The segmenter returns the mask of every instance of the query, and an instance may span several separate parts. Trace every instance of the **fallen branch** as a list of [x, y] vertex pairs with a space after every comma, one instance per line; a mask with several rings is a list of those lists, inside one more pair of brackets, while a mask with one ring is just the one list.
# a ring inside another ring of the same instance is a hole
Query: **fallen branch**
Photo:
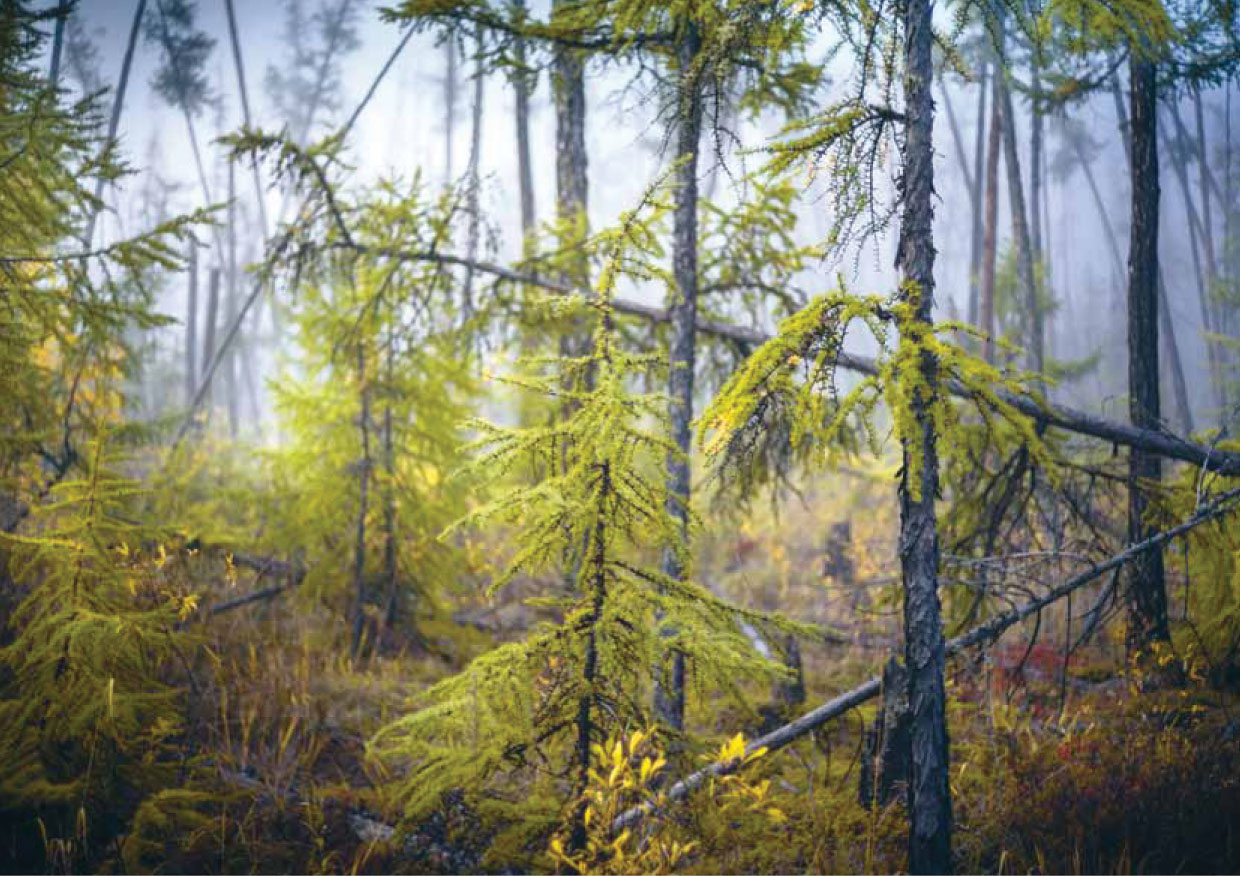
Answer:
[[[1187, 521], [1136, 544], [1081, 573], [1021, 607], [999, 615], [969, 632], [956, 637], [946, 643], [946, 654], [952, 656], [973, 647], [993, 641], [1009, 628], [1113, 569], [1117, 569], [1132, 559], [1232, 510], [1240, 496], [1240, 488], [1223, 494], [1212, 502], [1203, 506]], [[881, 676], [875, 676], [853, 689], [829, 701], [788, 724], [752, 741], [746, 748], [745, 758], [760, 750], [774, 751], [784, 747], [826, 723], [877, 696], [881, 690]], [[689, 775], [672, 786], [665, 797], [668, 802], [681, 800], [709, 779], [733, 773], [745, 761], [743, 757], [708, 766]], [[617, 832], [631, 826], [657, 810], [656, 804], [646, 803], [627, 810], [612, 821], [612, 831]]]
[[[213, 604], [206, 612], [206, 616], [212, 617], [261, 601], [273, 598], [300, 585], [308, 573], [301, 565], [271, 557], [235, 552], [227, 552], [230, 562], [235, 566], [249, 569], [257, 573], [259, 579], [268, 576], [284, 578], [282, 582], [235, 598]], [[186, 548], [201, 549], [202, 543], [196, 538], [187, 543]], [[178, 628], [183, 628], [189, 619], [178, 624]]]
[[[1136, 427], [1028, 396], [997, 389], [996, 396], [1033, 420], [1060, 429], [1192, 464], [1221, 474], [1240, 475], [1240, 453], [1219, 450], [1194, 443], [1168, 432]], [[338, 242], [334, 246], [381, 258], [456, 266], [491, 275], [501, 281], [531, 285], [559, 295], [580, 295], [578, 288], [539, 275], [518, 271], [497, 264], [431, 251], [411, 251], [366, 246], [362, 244]], [[705, 334], [750, 345], [760, 345], [771, 339], [770, 335], [760, 330], [707, 319], [698, 319], [697, 330]], [[645, 319], [657, 324], [670, 322], [670, 313], [664, 309], [614, 297], [610, 303], [617, 312]], [[878, 366], [874, 359], [840, 351], [836, 364], [848, 370], [870, 375], [878, 374]], [[942, 386], [953, 395], [967, 399], [971, 395], [959, 381], [946, 380]]]

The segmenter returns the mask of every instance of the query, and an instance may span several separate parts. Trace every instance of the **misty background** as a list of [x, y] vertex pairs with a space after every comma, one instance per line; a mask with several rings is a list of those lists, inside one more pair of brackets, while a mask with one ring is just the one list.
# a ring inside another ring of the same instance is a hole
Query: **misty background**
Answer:
[[[237, 32], [254, 126], [309, 141], [332, 133], [353, 113], [395, 53], [395, 58], [348, 135], [346, 160], [354, 168], [351, 183], [418, 174], [433, 187], [462, 178], [469, 162], [478, 70], [467, 39], [451, 49], [432, 33], [413, 33], [381, 19], [378, 5], [360, 0], [237, 1]], [[1129, 211], [1128, 171], [1113, 99], [1105, 90], [1048, 116], [1044, 160], [1044, 261], [1056, 308], [1047, 318], [1048, 355], [1062, 362], [1094, 361], [1051, 391], [1056, 400], [1126, 420], [1125, 280]], [[138, 41], [119, 131], [121, 150], [135, 172], [107, 190], [96, 245], [138, 232], [165, 217], [229, 199], [226, 149], [215, 139], [242, 127], [243, 116], [224, 0], [193, 3], [194, 27], [212, 40], [197, 47], [205, 53], [203, 102], [193, 121], [204, 167], [207, 192], [198, 176], [185, 115], [153, 87], [165, 50], [149, 30]], [[586, 76], [591, 228], [604, 228], [633, 204], [667, 164], [664, 93], [623, 64], [591, 61]], [[978, 123], [977, 86], [950, 72], [941, 82], [935, 128], [936, 166], [937, 318], [965, 319], [968, 311], [971, 211], [969, 191], [946, 109], [950, 102], [965, 160], [971, 163]], [[1160, 257], [1196, 429], [1211, 428], [1223, 421], [1211, 387], [1202, 310], [1186, 204], [1172, 160], [1177, 133], [1165, 108], [1159, 118], [1162, 199]], [[502, 70], [483, 74], [479, 162], [482, 211], [489, 229], [481, 257], [506, 264], [519, 258], [521, 242], [512, 82]], [[106, 89], [105, 110], [114, 95], [138, 0], [81, 0], [68, 22], [61, 85], [77, 95]], [[761, 166], [760, 149], [781, 131], [782, 120], [771, 114], [730, 122], [737, 138], [724, 140], [701, 161], [703, 194], [725, 204], [740, 196], [745, 174]], [[839, 275], [856, 291], [886, 294], [895, 282], [893, 233], [848, 248], [799, 279], [809, 294], [830, 290]], [[273, 376], [293, 326], [276, 332], [269, 304], [246, 331], [258, 377], [248, 374], [246, 429], [271, 440], [264, 382]], [[540, 70], [530, 104], [535, 201], [539, 221], [552, 218], [555, 192], [555, 135], [548, 70]], [[173, 372], [185, 336], [180, 323], [155, 333], [140, 388], [141, 403], [149, 414], [185, 406], [181, 383]], [[1233, 198], [1232, 85], [1201, 92], [1205, 153], [1227, 198]], [[262, 225], [249, 165], [236, 167], [233, 182], [239, 228], [238, 259], [243, 266], [261, 258]], [[796, 203], [801, 241], [821, 243], [832, 224], [832, 198], [806, 178], [807, 195]], [[180, 273], [168, 277], [160, 294], [161, 311], [185, 323], [188, 280]], [[268, 234], [293, 208], [261, 171]], [[1030, 173], [1029, 102], [1016, 93], [1016, 122], [1025, 179]], [[999, 191], [999, 268], [1011, 251], [1010, 213], [1001, 171]], [[848, 82], [847, 53], [841, 53], [820, 99], [825, 107]], [[1177, 432], [1174, 396], [1164, 347], [1163, 415]], [[1217, 205], [1211, 220], [1219, 242], [1233, 205]], [[215, 262], [211, 232], [202, 230], [201, 271]], [[822, 33], [809, 53], [813, 62], [826, 57], [832, 36]], [[631, 296], [662, 305], [666, 290], [650, 286]], [[307, 125], [306, 85], [321, 93]], [[1193, 125], [1193, 99], [1180, 95], [1181, 115]], [[447, 105], [449, 67], [454, 67], [454, 106]], [[1119, 257], [1107, 236], [1100, 204], [1113, 231]], [[160, 14], [161, 3], [149, 0], [145, 18]], [[531, 4], [532, 15], [546, 14], [544, 2]], [[1081, 160], [1087, 159], [1095, 195]], [[1187, 166], [1191, 186], [1198, 171]]]

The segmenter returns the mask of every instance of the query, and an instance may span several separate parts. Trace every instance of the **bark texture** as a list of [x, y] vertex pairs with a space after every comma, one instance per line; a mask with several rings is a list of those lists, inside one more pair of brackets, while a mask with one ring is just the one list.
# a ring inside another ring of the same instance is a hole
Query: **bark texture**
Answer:
[[[567, 47], [557, 47], [553, 60], [553, 94], [556, 116], [556, 159], [557, 205], [561, 218], [570, 218], [586, 212], [588, 205], [588, 174], [585, 134], [586, 107], [583, 62], [578, 52]], [[570, 6], [569, 0], [554, 0], [552, 11]]]
[[859, 802], [866, 808], [882, 808], [896, 798], [906, 801], [911, 743], [910, 734], [911, 726], [908, 696], [908, 672], [894, 655], [884, 667], [882, 675], [882, 703], [873, 726], [866, 732], [858, 790]]
[[[697, 26], [690, 21], [685, 28], [678, 46], [677, 112], [675, 119], [676, 198], [673, 221], [673, 252], [674, 298], [669, 309], [671, 325], [669, 390], [671, 434], [678, 452], [667, 456], [668, 511], [679, 523], [683, 539], [687, 539], [690, 492], [690, 460], [697, 324], [698, 267], [697, 262], [698, 230], [698, 155], [702, 121], [702, 107], [699, 64], [701, 37]], [[682, 729], [684, 716], [684, 655], [675, 653], [656, 690], [656, 711], [660, 719], [677, 730]], [[664, 556], [661, 570], [671, 578], [682, 578], [685, 573], [679, 554], [669, 549]]]
[[[900, 554], [904, 596], [905, 662], [909, 675], [911, 766], [909, 786], [909, 867], [911, 873], [946, 873], [952, 870], [951, 834], [952, 819], [948, 777], [949, 750], [945, 713], [945, 649], [937, 575], [939, 548], [934, 502], [939, 489], [936, 434], [928, 411], [937, 390], [936, 361], [924, 352], [919, 364], [930, 398], [918, 397], [913, 404], [918, 434], [905, 438], [904, 465], [900, 491]], [[932, 0], [908, 0], [905, 9], [904, 82], [906, 121], [901, 189], [903, 212], [897, 263], [902, 275], [904, 295], [915, 295], [918, 320], [931, 323], [934, 297], [933, 199], [934, 195], [933, 142], [934, 106], [932, 92]], [[921, 465], [909, 464], [918, 457]]]
[[[1159, 428], [1160, 420], [1158, 326], [1158, 237], [1160, 189], [1157, 147], [1156, 74], [1154, 63], [1135, 49], [1131, 61], [1131, 158], [1132, 228], [1128, 266], [1128, 301], [1129, 401], [1131, 422], [1139, 428]], [[1162, 552], [1150, 551], [1130, 563], [1127, 590], [1128, 628], [1127, 642], [1130, 652], [1143, 649], [1158, 641], [1169, 641], [1166, 595]], [[1145, 520], [1149, 502], [1143, 482], [1160, 480], [1162, 462], [1157, 456], [1134, 450], [1129, 457], [1128, 541], [1140, 542], [1157, 531]]]

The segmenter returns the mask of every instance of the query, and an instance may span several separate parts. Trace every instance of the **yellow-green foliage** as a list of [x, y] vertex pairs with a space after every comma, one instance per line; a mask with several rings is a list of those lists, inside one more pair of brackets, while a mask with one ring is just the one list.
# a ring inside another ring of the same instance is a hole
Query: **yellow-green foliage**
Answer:
[[[452, 546], [435, 538], [464, 508], [463, 483], [450, 480], [448, 474], [457, 463], [462, 440], [459, 428], [473, 384], [452, 337], [402, 325], [403, 309], [413, 301], [417, 291], [381, 269], [364, 264], [332, 284], [307, 286], [300, 295], [293, 310], [298, 347], [272, 388], [278, 421], [290, 440], [264, 455], [276, 505], [264, 543], [286, 550], [301, 546], [310, 572], [305, 583], [310, 592], [339, 599], [341, 585], [349, 580], [355, 544], [341, 535], [352, 532], [358, 515], [359, 479], [365, 471], [371, 483], [367, 522], [367, 568], [381, 575], [388, 511], [393, 512], [399, 577], [419, 595], [434, 602], [451, 584], [457, 570]], [[361, 423], [364, 398], [369, 458], [364, 456]]]
[[[1175, 636], [1177, 647], [1190, 663], [1190, 669], [1205, 672], [1215, 684], [1236, 685], [1240, 680], [1240, 529], [1233, 515], [1226, 515], [1216, 522], [1198, 527], [1183, 537], [1180, 550], [1167, 550], [1166, 555], [1170, 568], [1179, 567], [1186, 579], [1184, 594], [1168, 591], [1169, 614], [1174, 622], [1180, 619], [1191, 621]], [[1163, 524], [1186, 519], [1202, 504], [1240, 485], [1235, 478], [1223, 478], [1186, 466], [1175, 481], [1155, 493], [1156, 503], [1152, 511]], [[1240, 441], [1220, 441], [1219, 450], [1240, 450]]]
[[37, 14], [19, 2], [0, 5], [0, 137], [5, 157], [0, 163], [0, 328], [0, 528], [16, 528], [31, 506], [44, 498], [48, 484], [68, 475], [78, 461], [84, 440], [102, 420], [113, 419], [121, 405], [117, 379], [132, 362], [124, 337], [131, 328], [152, 328], [169, 321], [151, 312], [153, 272], [176, 266], [175, 244], [188, 234], [188, 219], [175, 219], [133, 238], [124, 238], [99, 248], [94, 258], [65, 257], [87, 249], [80, 239], [90, 215], [102, 207], [91, 192], [97, 179], [117, 179], [126, 169], [101, 141], [98, 94], [69, 106], [46, 82]]
[[[860, 297], [843, 290], [823, 295], [781, 323], [778, 333], [743, 364], [703, 413], [699, 423], [699, 439], [713, 465], [727, 465], [750, 452], [775, 417], [787, 418], [786, 430], [795, 446], [805, 443], [820, 462], [853, 450], [853, 428], [866, 435], [875, 453], [882, 438], [873, 419], [878, 404], [885, 401], [896, 435], [909, 446], [910, 487], [915, 493], [920, 483], [921, 456], [915, 399], [924, 404], [940, 442], [951, 442], [961, 424], [960, 414], [943, 384], [950, 380], [988, 426], [1000, 422], [1047, 468], [1051, 462], [1048, 450], [1029, 419], [998, 394], [997, 389], [1032, 395], [1031, 376], [997, 368], [949, 340], [955, 333], [976, 334], [972, 327], [948, 322], [932, 326], [915, 319], [916, 296], [886, 300], [874, 296]], [[835, 378], [846, 332], [860, 322], [880, 345], [874, 373], [865, 376], [849, 391], [840, 393]], [[937, 364], [937, 386], [928, 386], [920, 362], [928, 354]], [[901, 341], [892, 349], [890, 329], [895, 328]]]
[[50, 502], [36, 509], [30, 535], [3, 536], [12, 551], [14, 579], [29, 592], [9, 621], [14, 638], [0, 653], [4, 673], [0, 688], [0, 800], [5, 809], [42, 817], [54, 833], [66, 831], [80, 810], [93, 832], [102, 815], [119, 821], [144, 793], [167, 782], [177, 763], [170, 744], [182, 731], [182, 691], [172, 669], [183, 656], [177, 625], [195, 610], [196, 597], [185, 593], [162, 545], [163, 534], [130, 522], [127, 513], [139, 488], [115, 473], [98, 441], [83, 480], [65, 480], [54, 488]]
[[392, 766], [407, 814], [420, 813], [450, 787], [475, 788], [498, 769], [561, 759], [567, 735], [580, 730], [583, 711], [593, 739], [629, 723], [644, 723], [649, 674], [669, 648], [679, 649], [693, 662], [700, 683], [730, 682], [741, 672], [777, 669], [756, 656], [735, 621], [739, 615], [764, 625], [772, 619], [729, 607], [696, 583], [671, 579], [653, 568], [660, 550], [685, 550], [674, 518], [669, 514], [660, 465], [675, 449], [660, 428], [668, 405], [663, 395], [634, 393], [631, 383], [649, 370], [663, 367], [660, 357], [628, 353], [618, 344], [609, 299], [619, 273], [645, 258], [644, 215], [634, 214], [603, 236], [611, 256], [602, 269], [592, 310], [596, 324], [590, 354], [530, 361], [531, 374], [510, 381], [569, 403], [563, 417], [549, 425], [509, 429], [481, 422], [470, 473], [515, 484], [465, 518], [457, 528], [485, 521], [503, 521], [515, 527], [513, 560], [491, 589], [499, 589], [522, 575], [553, 568], [570, 577], [568, 589], [532, 601], [558, 611], [560, 622], [543, 624], [522, 641], [501, 646], [413, 701], [421, 708], [381, 731], [371, 743], [372, 754]]
[[[572, 850], [567, 834], [556, 834], [549, 843], [549, 855], [556, 866], [578, 873], [634, 874], [674, 872], [690, 858], [699, 843], [679, 837], [673, 823], [663, 822], [669, 803], [664, 773], [667, 763], [665, 755], [655, 744], [656, 730], [637, 730], [626, 736], [612, 735], [603, 744], [594, 743], [588, 784], [582, 795], [587, 838], [583, 849]], [[780, 824], [786, 816], [774, 803], [769, 779], [754, 780], [750, 767], [767, 753], [765, 748], [746, 753], [746, 739], [738, 733], [720, 747], [717, 753], [704, 758], [707, 762], [740, 764], [734, 772], [712, 779], [703, 793], [716, 816], [734, 822], [746, 815], [756, 814], [767, 823]], [[651, 806], [655, 812], [645, 824], [615, 832], [611, 828], [616, 819], [635, 806]]]
[[655, 57], [673, 69], [678, 68], [677, 39], [693, 26], [702, 42], [687, 79], [702, 82], [709, 79], [726, 86], [742, 85], [736, 92], [738, 106], [753, 114], [775, 107], [788, 114], [803, 106], [822, 77], [821, 67], [804, 61], [804, 50], [811, 35], [805, 21], [805, 0], [779, 0], [770, 4], [741, 0], [597, 0], [593, 2], [554, 4], [545, 20], [533, 17], [526, 6], [485, 0], [407, 0], [383, 12], [386, 18], [422, 29], [434, 29], [446, 34], [475, 33], [486, 42], [486, 55], [514, 68], [521, 65], [513, 45], [521, 39], [524, 53], [539, 47], [578, 46], [611, 57]]

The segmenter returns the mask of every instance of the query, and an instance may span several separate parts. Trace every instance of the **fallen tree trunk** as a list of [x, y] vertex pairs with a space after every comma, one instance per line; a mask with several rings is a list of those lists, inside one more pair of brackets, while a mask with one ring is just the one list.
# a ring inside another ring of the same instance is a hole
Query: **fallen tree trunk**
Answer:
[[[999, 398], [1034, 420], [1056, 428], [1188, 463], [1222, 474], [1240, 475], [1240, 453], [1219, 450], [1191, 442], [1165, 431], [1140, 428], [1027, 396], [996, 389]], [[423, 261], [462, 267], [491, 275], [501, 281], [531, 285], [561, 295], [581, 294], [575, 287], [533, 274], [514, 270], [497, 264], [441, 253], [378, 249], [359, 244], [337, 243], [336, 246], [375, 256], [410, 261]], [[749, 345], [761, 345], [772, 337], [761, 330], [698, 318], [697, 329], [705, 334]], [[617, 312], [657, 323], [668, 323], [671, 317], [666, 309], [613, 297], [610, 304]], [[871, 375], [878, 372], [878, 364], [869, 357], [840, 352], [837, 364], [848, 370]], [[965, 388], [955, 380], [945, 380], [942, 385], [948, 392], [959, 397], [969, 397]]]
[[[1235, 509], [1240, 488], [1223, 494], [1197, 511], [1191, 518], [1175, 527], [1156, 534], [1147, 540], [1131, 545], [1123, 551], [1079, 574], [1019, 608], [1004, 613], [946, 643], [946, 653], [950, 656], [996, 639], [1006, 630], [1104, 574], [1198, 526]], [[853, 689], [840, 695], [793, 721], [751, 742], [746, 748], [746, 757], [761, 749], [774, 751], [786, 746], [826, 723], [877, 696], [881, 690], [881, 676], [875, 676]], [[716, 763], [695, 772], [674, 784], [665, 796], [669, 802], [682, 799], [710, 779], [734, 772], [744, 760], [739, 758], [726, 762]], [[629, 809], [612, 821], [612, 831], [617, 832], [633, 825], [658, 810], [654, 804], [647, 803]]]

